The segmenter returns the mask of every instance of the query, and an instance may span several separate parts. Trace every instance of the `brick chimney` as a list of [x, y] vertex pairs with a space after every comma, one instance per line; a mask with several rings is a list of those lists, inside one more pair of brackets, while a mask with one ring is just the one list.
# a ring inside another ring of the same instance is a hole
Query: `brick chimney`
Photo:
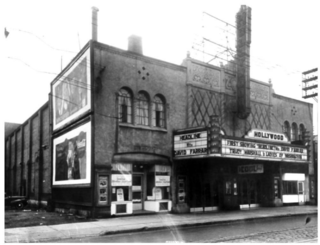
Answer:
[[99, 9], [96, 7], [92, 7], [92, 40], [97, 41], [98, 33], [97, 29], [98, 27], [98, 13]]
[[251, 8], [244, 5], [242, 5], [239, 11], [236, 16], [237, 40], [237, 48], [236, 46], [237, 53], [236, 58], [237, 56], [237, 114], [238, 118], [242, 119], [246, 119], [250, 115], [251, 111], [250, 102], [250, 55], [251, 33]]
[[130, 51], [138, 54], [143, 55], [142, 46], [142, 41], [141, 37], [135, 35], [131, 35], [130, 37], [129, 35], [128, 42], [128, 51]]

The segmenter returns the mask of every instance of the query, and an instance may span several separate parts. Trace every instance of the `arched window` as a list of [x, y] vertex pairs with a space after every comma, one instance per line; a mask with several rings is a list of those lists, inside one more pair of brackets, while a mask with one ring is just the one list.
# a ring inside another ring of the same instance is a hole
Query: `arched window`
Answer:
[[304, 140], [304, 136], [305, 128], [303, 124], [301, 124], [299, 125], [298, 134], [299, 140]]
[[140, 92], [138, 95], [137, 101], [136, 118], [136, 123], [139, 125], [149, 125], [149, 102], [148, 95], [144, 92]]
[[290, 125], [288, 121], [285, 121], [284, 124], [284, 132], [288, 138], [289, 141], [290, 139]]
[[119, 92], [118, 110], [119, 114], [119, 121], [125, 123], [132, 123], [132, 95], [129, 90], [125, 89], [121, 89]]
[[291, 141], [295, 141], [298, 140], [298, 128], [296, 123], [292, 123], [291, 132]]
[[165, 104], [164, 99], [163, 99], [159, 96], [155, 96], [153, 101], [153, 105], [152, 112], [153, 113], [152, 118], [152, 125], [156, 127], [166, 128], [165, 127]]

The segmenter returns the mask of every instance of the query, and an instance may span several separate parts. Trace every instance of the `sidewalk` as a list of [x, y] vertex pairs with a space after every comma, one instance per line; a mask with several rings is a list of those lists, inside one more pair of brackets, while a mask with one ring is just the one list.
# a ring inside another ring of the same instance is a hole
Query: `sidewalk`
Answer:
[[78, 238], [83, 237], [96, 236], [129, 232], [162, 229], [169, 227], [180, 227], [195, 226], [209, 224], [218, 224], [257, 219], [262, 219], [276, 217], [283, 217], [297, 215], [303, 215], [303, 223], [307, 214], [312, 214], [317, 213], [317, 206], [293, 206], [289, 207], [282, 207], [260, 208], [248, 210], [205, 213], [176, 214], [164, 213], [148, 215], [110, 218], [108, 219], [101, 219], [94, 222], [79, 223], [45, 226], [27, 227], [19, 228], [5, 229], [5, 242], [15, 243], [22, 242], [38, 242], [51, 241], [76, 237]]

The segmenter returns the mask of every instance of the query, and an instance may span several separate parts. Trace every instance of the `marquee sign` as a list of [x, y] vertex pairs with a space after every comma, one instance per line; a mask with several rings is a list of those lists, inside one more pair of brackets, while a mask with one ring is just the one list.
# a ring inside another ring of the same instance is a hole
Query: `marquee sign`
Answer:
[[257, 129], [253, 129], [249, 131], [245, 137], [245, 138], [249, 138], [256, 139], [273, 141], [282, 142], [289, 142], [289, 141], [286, 135], [282, 133], [276, 133], [264, 130]]
[[242, 157], [259, 159], [263, 160], [268, 159], [272, 160], [285, 161], [302, 161], [307, 162], [307, 149], [301, 147], [282, 145], [269, 144], [253, 142], [246, 141], [242, 141], [230, 139], [222, 139], [222, 154], [227, 156], [236, 157]]
[[196, 132], [184, 134], [175, 135], [174, 138], [174, 157], [192, 156], [197, 155], [206, 155], [207, 153], [207, 131], [199, 131], [201, 132]]

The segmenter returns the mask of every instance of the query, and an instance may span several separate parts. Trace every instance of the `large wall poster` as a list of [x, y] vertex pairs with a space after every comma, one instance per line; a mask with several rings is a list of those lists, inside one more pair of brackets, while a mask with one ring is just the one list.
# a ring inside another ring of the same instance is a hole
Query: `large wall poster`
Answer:
[[67, 185], [86, 184], [90, 184], [91, 178], [91, 121], [60, 136], [54, 140], [53, 145], [53, 185]]
[[59, 80], [54, 83], [52, 87], [53, 115], [53, 130], [54, 130], [62, 126], [68, 122], [79, 116], [86, 111], [90, 109], [91, 94], [90, 67], [90, 49], [88, 49], [70, 68], [69, 70], [65, 72]]

